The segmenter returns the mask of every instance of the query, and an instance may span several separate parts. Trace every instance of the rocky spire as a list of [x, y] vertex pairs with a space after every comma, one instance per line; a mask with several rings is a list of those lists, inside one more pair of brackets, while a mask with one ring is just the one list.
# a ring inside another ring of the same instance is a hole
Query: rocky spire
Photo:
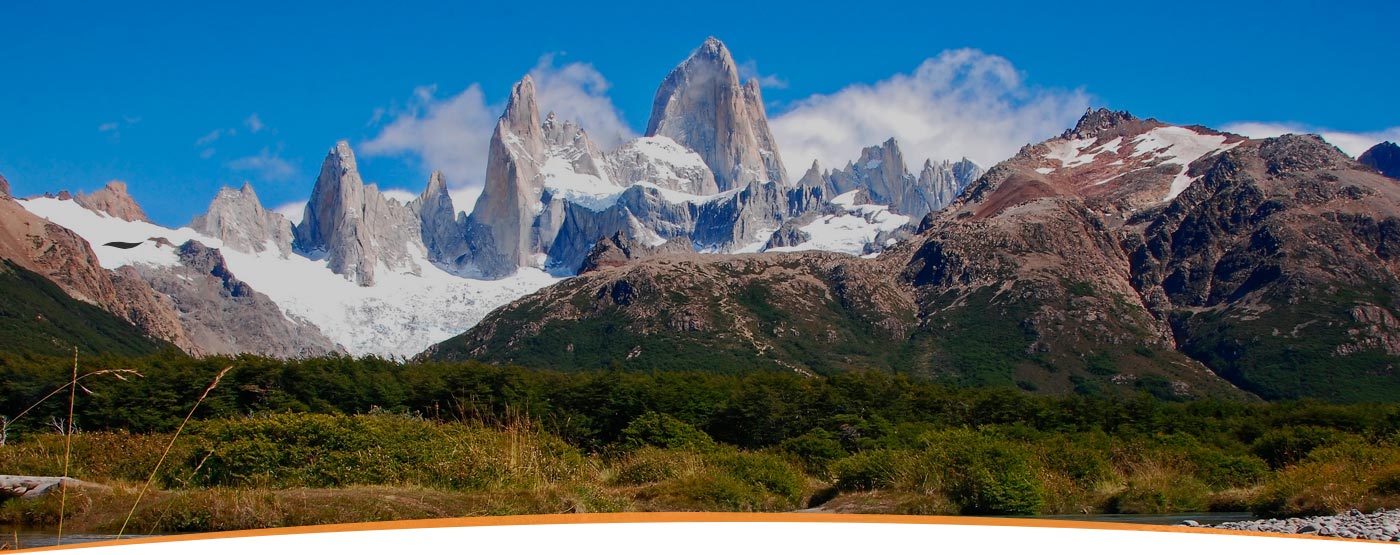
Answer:
[[91, 194], [78, 193], [73, 199], [80, 205], [91, 210], [102, 212], [114, 217], [129, 221], [149, 221], [145, 213], [127, 191], [127, 185], [120, 181], [109, 181], [104, 188]]
[[295, 247], [315, 257], [324, 255], [332, 271], [346, 276], [363, 286], [374, 285], [376, 268], [381, 264], [392, 270], [420, 271], [412, 255], [413, 248], [423, 253], [418, 220], [409, 209], [396, 203], [389, 203], [374, 185], [364, 185], [358, 172], [354, 154], [347, 142], [341, 141], [326, 155], [302, 221], [295, 229]]
[[736, 64], [728, 50], [719, 40], [712, 37], [706, 40], [690, 57], [668, 74], [656, 93], [646, 135], [668, 137], [698, 153], [713, 172], [715, 180], [722, 191], [742, 187], [753, 181], [774, 181], [781, 185], [787, 185], [787, 177], [774, 140], [768, 127], [757, 82], [741, 85]]
[[447, 189], [444, 174], [435, 170], [431, 175], [426, 188], [418, 198], [410, 202], [409, 209], [418, 214], [420, 224], [422, 241], [431, 260], [450, 262], [455, 260], [467, 251], [463, 222], [458, 220], [456, 211]]
[[238, 190], [227, 187], [222, 188], [211, 203], [205, 214], [195, 216], [189, 226], [206, 235], [220, 239], [227, 248], [249, 253], [262, 252], [270, 247], [278, 250], [280, 255], [285, 258], [292, 252], [293, 232], [290, 222], [281, 214], [264, 209], [250, 184], [246, 183]]
[[827, 180], [821, 171], [818, 160], [813, 160], [812, 165], [802, 177], [798, 180], [797, 187], [800, 189], [819, 189], [831, 193], [828, 186]]
[[1102, 132], [1119, 126], [1128, 122], [1139, 121], [1127, 111], [1113, 111], [1103, 108], [1096, 110], [1091, 108], [1086, 110], [1085, 114], [1079, 119], [1074, 128], [1067, 130], [1061, 137], [1065, 139], [1082, 139], [1095, 137]]
[[513, 88], [504, 113], [499, 119], [489, 145], [485, 186], [468, 223], [476, 271], [487, 276], [506, 276], [518, 267], [530, 265], [532, 255], [531, 230], [543, 187], [538, 165], [544, 156], [544, 142], [533, 81], [527, 74]]
[[1400, 147], [1396, 143], [1387, 141], [1373, 146], [1359, 157], [1358, 161], [1393, 179], [1400, 179]]
[[11, 190], [10, 185], [3, 175], [0, 175], [0, 198], [5, 198], [11, 196]]

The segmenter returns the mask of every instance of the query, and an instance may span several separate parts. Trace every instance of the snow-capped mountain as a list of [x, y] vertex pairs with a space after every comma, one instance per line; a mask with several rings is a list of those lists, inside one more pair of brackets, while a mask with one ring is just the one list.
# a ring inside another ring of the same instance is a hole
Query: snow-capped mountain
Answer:
[[[484, 190], [470, 210], [460, 213], [447, 193], [446, 176], [434, 171], [421, 195], [405, 203], [389, 197], [360, 175], [351, 144], [341, 140], [325, 156], [299, 224], [263, 207], [250, 185], [220, 191], [204, 214], [178, 230], [154, 225], [117, 182], [94, 194], [22, 200], [23, 208], [87, 239], [104, 269], [130, 268], [179, 313], [187, 336], [212, 344], [207, 352], [251, 352], [290, 357], [340, 349], [354, 355], [408, 356], [474, 326], [490, 310], [578, 272], [603, 239], [620, 246], [622, 261], [680, 250], [708, 253], [819, 250], [872, 256], [912, 233], [922, 218], [948, 203], [983, 172], [972, 162], [925, 161], [918, 175], [909, 171], [895, 139], [867, 148], [843, 169], [822, 172], [815, 164], [797, 183], [790, 183], [766, 118], [757, 81], [741, 82], [731, 53], [718, 40], [708, 39], [664, 79], [657, 92], [647, 134], [605, 152], [575, 123], [542, 111], [529, 75], [515, 85], [490, 140]], [[257, 334], [241, 321], [255, 321], [280, 336], [276, 340]]]

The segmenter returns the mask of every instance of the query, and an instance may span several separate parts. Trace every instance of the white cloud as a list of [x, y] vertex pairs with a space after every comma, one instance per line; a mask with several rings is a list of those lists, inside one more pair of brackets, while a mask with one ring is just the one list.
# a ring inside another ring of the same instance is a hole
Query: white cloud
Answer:
[[972, 49], [949, 50], [924, 61], [912, 74], [898, 74], [872, 85], [854, 84], [830, 95], [816, 95], [790, 104], [786, 110], [772, 119], [771, 126], [790, 171], [800, 175], [816, 158], [824, 168], [837, 168], [859, 156], [861, 148], [882, 142], [892, 136], [898, 140], [912, 172], [925, 158], [954, 159], [965, 156], [986, 167], [1005, 159], [1026, 144], [1042, 141], [1072, 126], [1090, 104], [1091, 97], [1081, 90], [1070, 91], [1045, 89], [1025, 84], [1022, 75], [1007, 59]]
[[481, 195], [483, 191], [481, 186], [473, 187], [449, 188], [448, 192], [449, 196], [453, 203], [454, 211], [469, 214], [474, 210], [477, 200]]
[[1297, 123], [1261, 122], [1232, 122], [1222, 126], [1222, 130], [1253, 138], [1276, 137], [1285, 134], [1317, 134], [1350, 156], [1357, 157], [1376, 144], [1386, 141], [1400, 142], [1400, 127], [1394, 127], [1386, 130], [1366, 132], [1352, 132], [1338, 131]]
[[256, 175], [260, 181], [290, 181], [298, 175], [295, 165], [281, 158], [279, 153], [272, 153], [265, 147], [258, 154], [229, 161], [224, 165], [229, 169], [241, 172], [248, 172]]
[[387, 199], [397, 200], [402, 204], [407, 204], [417, 198], [418, 194], [402, 189], [386, 189], [379, 192]]
[[202, 159], [208, 159], [212, 157], [215, 153], [215, 149], [211, 148], [207, 148], [200, 152], [199, 157]]
[[265, 125], [260, 118], [257, 113], [254, 113], [244, 120], [245, 125], [251, 132], [255, 134], [265, 128]]
[[107, 122], [98, 126], [98, 132], [109, 132], [117, 130], [120, 125], [116, 122]]
[[[483, 185], [490, 137], [499, 116], [504, 109], [504, 102], [488, 104], [480, 84], [472, 84], [464, 90], [448, 98], [438, 98], [436, 86], [418, 87], [405, 108], [376, 109], [368, 122], [372, 126], [388, 120], [374, 137], [359, 146], [358, 151], [365, 156], [412, 156], [419, 160], [425, 173], [438, 169], [445, 174], [456, 209], [470, 212]], [[537, 102], [543, 112], [553, 111], [561, 118], [578, 122], [601, 147], [611, 148], [637, 135], [627, 125], [607, 94], [610, 84], [591, 64], [576, 62], [556, 67], [554, 55], [542, 56], [530, 74], [536, 85]]]
[[299, 200], [280, 205], [273, 209], [273, 211], [281, 214], [287, 218], [293, 225], [299, 224], [304, 216], [305, 208], [308, 202], [307, 200]]
[[591, 139], [605, 149], [611, 149], [636, 136], [635, 132], [627, 125], [607, 93], [610, 83], [590, 64], [576, 61], [556, 68], [553, 54], [548, 54], [540, 58], [530, 74], [536, 85], [537, 102], [543, 115], [553, 110], [561, 119], [575, 121], [587, 132]]
[[748, 60], [738, 65], [739, 76], [744, 80], [757, 79], [761, 89], [787, 89], [790, 83], [785, 79], [776, 75], [763, 75], [758, 71], [756, 62], [753, 60]]
[[487, 105], [480, 86], [474, 84], [452, 97], [441, 99], [435, 97], [436, 86], [417, 87], [407, 108], [387, 113], [376, 111], [377, 117], [391, 118], [375, 137], [359, 146], [360, 154], [371, 156], [393, 156], [410, 155], [419, 159], [425, 171], [441, 170], [452, 185], [460, 187], [470, 183], [479, 188], [484, 176], [490, 136], [503, 105]]
[[216, 129], [199, 138], [194, 142], [195, 146], [204, 146], [212, 143], [218, 140], [225, 133], [225, 129]]

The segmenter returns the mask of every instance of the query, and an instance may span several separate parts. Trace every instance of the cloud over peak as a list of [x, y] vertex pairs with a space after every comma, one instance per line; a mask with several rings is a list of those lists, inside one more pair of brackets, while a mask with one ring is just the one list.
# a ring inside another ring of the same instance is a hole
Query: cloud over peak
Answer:
[[1070, 91], [1047, 89], [1026, 85], [1022, 75], [1007, 59], [972, 49], [949, 50], [920, 64], [911, 74], [897, 74], [873, 84], [855, 84], [829, 95], [815, 95], [791, 104], [770, 123], [784, 157], [794, 167], [807, 167], [815, 158], [826, 168], [840, 167], [857, 156], [861, 149], [895, 136], [911, 165], [928, 158], [951, 159], [967, 156], [985, 167], [1007, 158], [1024, 145], [1046, 139], [1073, 125], [1090, 103], [1091, 97], [1081, 90]]
[[1221, 126], [1222, 130], [1253, 138], [1275, 137], [1286, 134], [1316, 134], [1352, 157], [1357, 157], [1376, 144], [1387, 141], [1400, 142], [1400, 127], [1378, 131], [1362, 132], [1352, 132], [1338, 131], [1299, 123], [1279, 122], [1232, 122]]

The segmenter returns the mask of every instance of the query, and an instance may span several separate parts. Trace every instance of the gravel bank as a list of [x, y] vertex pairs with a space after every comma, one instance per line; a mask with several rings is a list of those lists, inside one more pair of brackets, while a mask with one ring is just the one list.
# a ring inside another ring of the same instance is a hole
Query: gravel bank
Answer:
[[1368, 514], [1355, 510], [1334, 516], [1260, 520], [1232, 522], [1215, 525], [1203, 525], [1191, 520], [1184, 521], [1179, 525], [1191, 527], [1286, 533], [1400, 542], [1400, 509], [1378, 511]]

